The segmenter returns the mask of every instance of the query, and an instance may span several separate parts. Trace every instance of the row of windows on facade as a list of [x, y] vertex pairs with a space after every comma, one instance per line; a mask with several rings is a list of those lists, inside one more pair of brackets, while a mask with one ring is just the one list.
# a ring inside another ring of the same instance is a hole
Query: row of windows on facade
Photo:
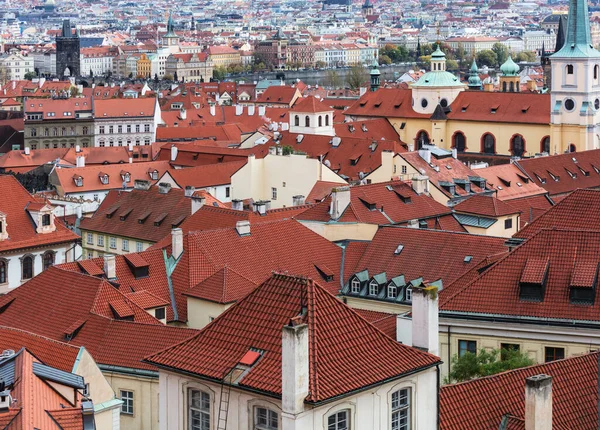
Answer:
[[[408, 302], [412, 302], [412, 288], [413, 287], [409, 286], [405, 288], [399, 287], [392, 282], [387, 285], [386, 297], [391, 299], [395, 299], [403, 294], [403, 299]], [[380, 291], [380, 286], [374, 279], [369, 283], [368, 290], [368, 296], [378, 296]], [[354, 294], [360, 294], [361, 288], [361, 284], [359, 280], [355, 278], [351, 283], [351, 292]]]
[[[480, 139], [480, 152], [488, 154], [496, 154], [496, 137], [491, 133], [484, 133]], [[526, 151], [526, 142], [523, 136], [519, 134], [514, 134], [510, 140], [510, 151], [513, 156], [523, 156]], [[452, 148], [456, 148], [458, 152], [464, 152], [467, 148], [467, 140], [465, 134], [460, 131], [456, 131], [452, 137]], [[420, 149], [425, 145], [430, 145], [430, 139], [429, 134], [424, 130], [420, 130], [415, 139], [416, 145], [416, 149]], [[549, 136], [544, 136], [540, 142], [540, 152], [550, 153], [551, 149]]]
[[[31, 255], [25, 255], [20, 259], [21, 265], [21, 280], [27, 280], [33, 278], [34, 272], [35, 256]], [[42, 256], [42, 270], [45, 270], [55, 264], [55, 251], [46, 251]], [[8, 282], [8, 271], [9, 261], [5, 259], [0, 259], [0, 284], [4, 284]]]
[[[134, 129], [131, 124], [125, 126], [126, 133], [132, 133]], [[106, 126], [102, 125], [98, 128], [100, 134], [106, 134]], [[144, 124], [144, 132], [148, 133], [151, 129], [151, 124]], [[108, 128], [108, 134], [114, 134], [115, 126], [111, 125]], [[119, 134], [123, 133], [123, 129], [124, 129], [122, 125], [117, 125], [116, 129]], [[141, 128], [140, 124], [135, 124], [135, 132], [140, 134]]]
[[[110, 236], [109, 239], [109, 249], [117, 249], [117, 238]], [[97, 246], [104, 247], [105, 245], [105, 235], [97, 235]], [[130, 248], [129, 247], [129, 239], [121, 239], [122, 243], [122, 250], [128, 252]], [[87, 233], [87, 245], [94, 245], [94, 237], [93, 233]], [[143, 243], [136, 240], [136, 252], [143, 252]]]
[[[56, 128], [58, 127], [49, 128], [43, 128], [43, 137], [54, 136], [73, 136], [77, 135], [77, 130], [75, 126], [67, 128], [68, 127]], [[81, 135], [89, 135], [89, 127], [85, 126], [81, 128]], [[30, 136], [35, 138], [38, 134], [37, 128], [30, 128]]]
[[[561, 347], [546, 346], [544, 349], [544, 360], [546, 363], [551, 361], [560, 360], [565, 358], [565, 348]], [[473, 340], [458, 340], [458, 356], [461, 357], [468, 353], [473, 354], [477, 354], [477, 341]], [[512, 343], [500, 343], [501, 359], [505, 358], [508, 351], [520, 351], [520, 345]]]
[[[307, 115], [304, 120], [304, 127], [311, 127], [310, 122], [310, 117]], [[294, 125], [297, 127], [301, 126], [300, 125], [300, 117], [297, 115], [295, 115], [294, 120]], [[322, 127], [323, 125], [323, 117], [319, 115], [317, 122], [318, 123], [318, 127]], [[325, 115], [325, 121], [324, 119], [325, 126], [329, 126], [329, 115]]]
[[[55, 142], [49, 143], [47, 142], [43, 144], [44, 149], [48, 149], [51, 147], [55, 149], [59, 148], [75, 148], [76, 144], [75, 142], [68, 142], [63, 141], [59, 142]], [[31, 150], [37, 150], [38, 148], [38, 144], [36, 143], [29, 143], [29, 146]], [[88, 148], [89, 146], [89, 142], [80, 142], [80, 145], [84, 148]]]
[[[189, 388], [187, 392], [187, 429], [192, 430], [211, 430], [212, 426], [211, 409], [211, 394], [195, 388]], [[411, 428], [412, 417], [411, 398], [412, 394], [410, 388], [404, 388], [391, 393], [391, 430], [407, 430]], [[281, 430], [280, 412], [261, 406], [255, 406], [253, 410], [253, 430]], [[358, 430], [357, 425], [353, 423], [350, 409], [343, 409], [334, 412], [326, 417], [327, 430]], [[120, 397], [123, 402], [121, 408], [121, 414], [133, 415], [135, 411], [134, 392], [127, 390], [120, 390]]]
[[[123, 146], [125, 142], [121, 139], [117, 139], [116, 144], [116, 146]], [[99, 140], [98, 145], [101, 147], [106, 147], [106, 141], [104, 140]], [[114, 147], [115, 145], [115, 141], [111, 138], [108, 142], [108, 146], [110, 147]], [[150, 138], [145, 138], [143, 143], [145, 146], [150, 145], [151, 141]], [[141, 140], [136, 138], [135, 142], [135, 146], [140, 146], [141, 144]], [[132, 139], [127, 139], [125, 144], [128, 146], [132, 143]]]

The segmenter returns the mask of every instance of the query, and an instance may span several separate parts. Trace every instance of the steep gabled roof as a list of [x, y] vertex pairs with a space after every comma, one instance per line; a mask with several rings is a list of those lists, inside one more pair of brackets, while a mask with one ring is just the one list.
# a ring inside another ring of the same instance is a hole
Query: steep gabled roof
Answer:
[[498, 217], [520, 213], [519, 210], [505, 202], [492, 196], [480, 195], [475, 195], [461, 202], [454, 206], [454, 211], [461, 213], [465, 213], [491, 217]]
[[314, 113], [329, 112], [333, 112], [334, 109], [313, 96], [309, 96], [304, 98], [298, 98], [289, 112], [306, 113]]
[[241, 299], [255, 288], [257, 284], [234, 271], [227, 266], [202, 281], [184, 294], [188, 296], [223, 304], [231, 303]]
[[368, 91], [358, 100], [343, 113], [348, 116], [365, 117], [407, 118], [416, 118], [429, 119], [430, 114], [421, 114], [414, 111], [412, 107], [412, 90], [408, 89], [383, 89], [381, 88], [376, 91]]
[[547, 194], [547, 191], [535, 183], [514, 164], [503, 164], [475, 170], [475, 173], [479, 176], [486, 179], [489, 187], [495, 190], [497, 198], [501, 200], [509, 200]]
[[[261, 360], [244, 375], [238, 383], [238, 387], [264, 392], [271, 395], [281, 396], [281, 347], [282, 327], [299, 315], [303, 306], [307, 309], [306, 314], [301, 316], [303, 322], [309, 325], [309, 394], [305, 401], [311, 403], [317, 403], [367, 387], [392, 380], [410, 372], [428, 368], [440, 363], [438, 358], [427, 353], [399, 343], [384, 334], [312, 280], [285, 275], [274, 274], [261, 285], [209, 325], [192, 339], [148, 357], [146, 361], [171, 370], [195, 374], [201, 377], [220, 380], [227, 371], [234, 367], [251, 347], [263, 351]], [[264, 309], [271, 310], [265, 314]]]

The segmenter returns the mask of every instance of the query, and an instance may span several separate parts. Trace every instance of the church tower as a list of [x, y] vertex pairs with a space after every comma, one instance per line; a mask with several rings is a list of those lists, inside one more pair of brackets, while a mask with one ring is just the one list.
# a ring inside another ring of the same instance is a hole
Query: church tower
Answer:
[[551, 87], [551, 152], [561, 153], [587, 150], [600, 148], [600, 52], [592, 46], [587, 0], [570, 0], [565, 42], [561, 49], [550, 57], [552, 78]]
[[60, 36], [56, 36], [56, 72], [59, 79], [70, 77], [80, 77], [80, 39], [78, 31], [73, 32], [73, 30], [69, 20], [64, 20]]
[[172, 48], [178, 47], [180, 40], [178, 35], [174, 31], [174, 24], [171, 13], [169, 13], [169, 17], [167, 23], [167, 33], [163, 36], [162, 41], [162, 46]]
[[520, 75], [519, 77], [520, 67], [513, 61], [511, 56], [509, 56], [505, 63], [500, 66], [501, 75], [499, 81], [500, 79], [500, 90], [503, 92], [520, 92]]
[[380, 84], [380, 72], [378, 68], [379, 64], [376, 57], [374, 57], [371, 67], [372, 67], [370, 73], [370, 90], [373, 91], [377, 91], [378, 88], [379, 90]]
[[365, 17], [373, 15], [373, 7], [369, 0], [365, 0], [365, 2], [362, 6], [362, 13], [363, 17]]
[[468, 89], [477, 91], [482, 89], [482, 83], [479, 74], [479, 70], [475, 60], [474, 58], [469, 72], [468, 85]]

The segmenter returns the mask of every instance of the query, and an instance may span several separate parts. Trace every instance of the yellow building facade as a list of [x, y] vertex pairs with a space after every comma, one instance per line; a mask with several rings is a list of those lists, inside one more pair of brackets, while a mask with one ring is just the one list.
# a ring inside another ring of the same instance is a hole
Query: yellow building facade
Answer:
[[149, 59], [148, 58], [146, 54], [141, 54], [141, 55], [137, 62], [137, 77], [146, 79], [151, 77], [151, 60]]

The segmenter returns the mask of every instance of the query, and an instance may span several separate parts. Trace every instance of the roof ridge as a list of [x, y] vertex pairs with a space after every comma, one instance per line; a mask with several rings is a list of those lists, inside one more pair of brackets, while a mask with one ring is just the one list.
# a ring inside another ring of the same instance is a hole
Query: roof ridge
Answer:
[[52, 342], [59, 345], [77, 349], [86, 348], [83, 346], [79, 346], [73, 345], [48, 337], [26, 330], [14, 327], [4, 325], [0, 325], [0, 334], [2, 330], [8, 330], [25, 334], [32, 337], [39, 338], [43, 340]]

